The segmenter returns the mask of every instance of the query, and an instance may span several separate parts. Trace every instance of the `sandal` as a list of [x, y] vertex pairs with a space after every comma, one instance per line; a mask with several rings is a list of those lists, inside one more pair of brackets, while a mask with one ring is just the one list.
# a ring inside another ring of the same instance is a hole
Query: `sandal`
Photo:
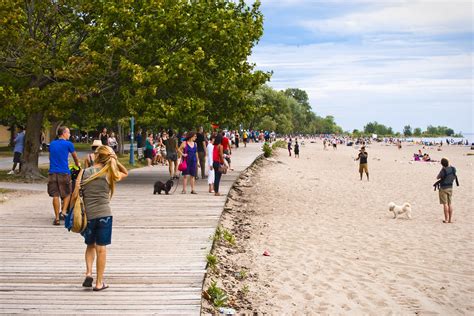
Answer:
[[186, 194], [186, 191], [183, 190], [182, 192], [181, 190], [181, 194]]
[[93, 291], [101, 291], [106, 289], [110, 287], [104, 283], [102, 283], [102, 287], [100, 288], [95, 287], [94, 286]]
[[190, 192], [192, 193], [190, 194], [197, 194], [197, 191], [196, 193], [194, 190]]
[[55, 226], [59, 226], [60, 224], [60, 220], [58, 219], [54, 219], [53, 224]]
[[86, 276], [86, 277], [82, 284], [83, 287], [92, 287], [93, 279], [91, 276]]

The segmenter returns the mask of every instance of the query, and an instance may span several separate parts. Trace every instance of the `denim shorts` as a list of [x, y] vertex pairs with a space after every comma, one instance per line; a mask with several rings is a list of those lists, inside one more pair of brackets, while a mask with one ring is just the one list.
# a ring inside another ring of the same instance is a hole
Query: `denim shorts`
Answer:
[[90, 220], [89, 219], [87, 223], [87, 227], [82, 234], [84, 238], [87, 245], [91, 245], [96, 244], [102, 246], [111, 244], [112, 226], [112, 216], [108, 216], [106, 217], [98, 218]]

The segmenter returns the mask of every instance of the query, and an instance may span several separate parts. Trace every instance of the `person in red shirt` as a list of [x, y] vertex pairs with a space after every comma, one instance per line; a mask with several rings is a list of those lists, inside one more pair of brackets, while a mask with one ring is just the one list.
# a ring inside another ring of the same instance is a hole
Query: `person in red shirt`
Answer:
[[231, 167], [231, 160], [230, 156], [231, 154], [230, 139], [225, 136], [225, 132], [222, 132], [222, 145], [223, 149], [224, 157], [227, 162], [229, 166], [229, 170], [233, 170]]

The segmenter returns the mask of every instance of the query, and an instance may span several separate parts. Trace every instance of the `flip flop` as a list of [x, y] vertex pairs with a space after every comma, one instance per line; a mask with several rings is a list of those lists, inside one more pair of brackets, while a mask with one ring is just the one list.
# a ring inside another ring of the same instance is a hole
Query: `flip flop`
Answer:
[[191, 191], [191, 194], [197, 194], [197, 192], [193, 191]]
[[92, 287], [93, 279], [91, 276], [86, 276], [86, 277], [82, 284], [83, 287]]
[[58, 226], [60, 225], [60, 220], [59, 219], [55, 219], [53, 222], [53, 225]]
[[106, 289], [110, 287], [104, 283], [102, 283], [102, 287], [100, 288], [95, 287], [94, 286], [93, 291], [101, 291]]
[[181, 194], [186, 194], [186, 191], [181, 191]]

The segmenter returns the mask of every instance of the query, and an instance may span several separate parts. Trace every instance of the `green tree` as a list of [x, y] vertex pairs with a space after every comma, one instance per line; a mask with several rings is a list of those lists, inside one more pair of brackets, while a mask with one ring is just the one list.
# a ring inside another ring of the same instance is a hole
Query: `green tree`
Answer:
[[407, 126], [404, 126], [403, 132], [404, 136], [412, 136], [412, 130], [410, 125], [405, 125]]
[[418, 127], [414, 129], [413, 134], [415, 136], [420, 137], [422, 133], [422, 132], [421, 128], [418, 128]]
[[24, 175], [39, 176], [37, 166], [40, 128], [45, 117], [55, 121], [89, 122], [92, 113], [108, 122], [122, 122], [130, 115], [134, 115], [139, 123], [157, 123], [191, 128], [208, 121], [222, 124], [233, 124], [252, 114], [251, 96], [269, 78], [270, 74], [254, 70], [255, 66], [247, 61], [253, 47], [263, 33], [263, 20], [258, 1], [248, 7], [243, 0], [236, 1], [201, 2], [180, 0], [157, 2], [152, 0], [119, 2], [110, 0], [98, 1], [15, 0], [0, 2], [1, 31], [0, 74], [2, 81], [0, 103], [27, 115], [27, 128]]

